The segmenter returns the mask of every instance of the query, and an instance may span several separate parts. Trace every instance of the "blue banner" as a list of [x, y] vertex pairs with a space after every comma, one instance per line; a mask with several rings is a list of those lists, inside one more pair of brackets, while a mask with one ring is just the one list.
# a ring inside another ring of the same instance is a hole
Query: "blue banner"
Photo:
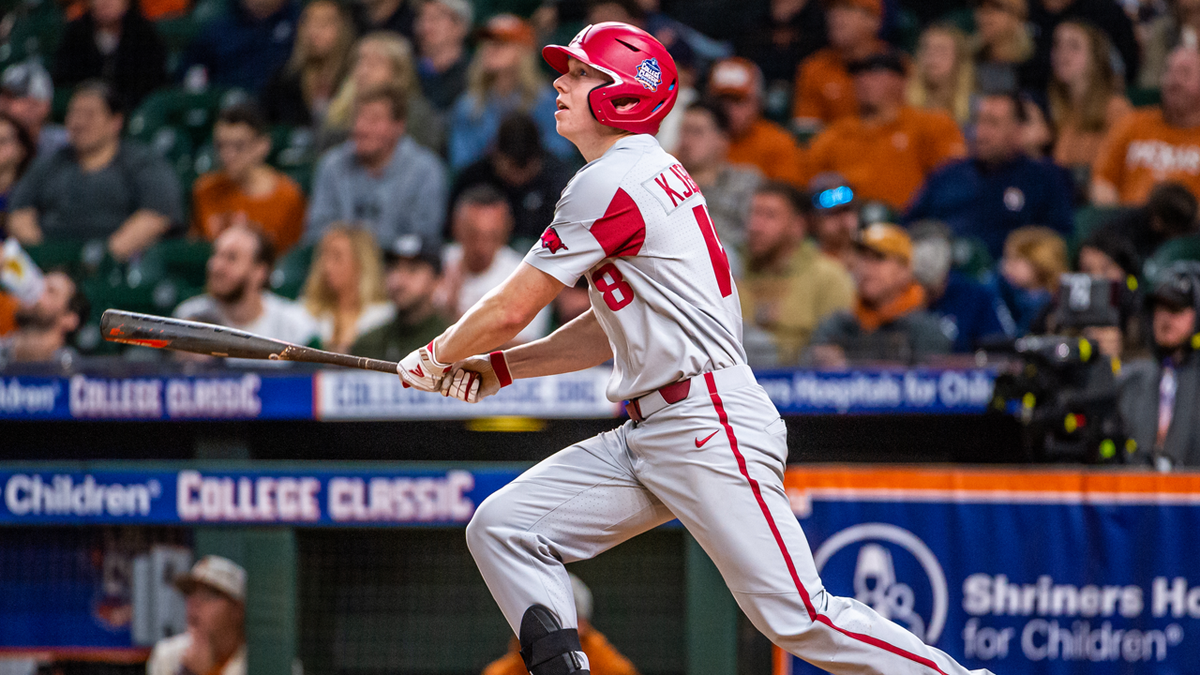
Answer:
[[80, 374], [69, 377], [0, 377], [0, 419], [43, 420], [249, 420], [313, 419], [313, 385], [311, 376], [278, 376], [265, 374], [232, 372], [228, 374], [197, 376], [110, 377]]
[[384, 526], [465, 525], [481, 500], [513, 479], [519, 473], [516, 469], [448, 470], [416, 469], [407, 470], [213, 471], [186, 469], [178, 471], [0, 471], [3, 499], [0, 503], [0, 525], [171, 524], [270, 524], [300, 526]]
[[984, 412], [992, 397], [995, 373], [988, 370], [940, 370], [915, 369], [911, 370], [861, 370], [839, 371], [777, 370], [756, 372], [756, 377], [782, 414], [882, 413], [965, 414]]
[[[823, 582], [830, 592], [862, 601], [971, 668], [1030, 675], [1095, 675], [1120, 674], [1191, 675], [1200, 672], [1200, 559], [1194, 553], [1200, 543], [1200, 476], [1174, 476], [1175, 485], [1152, 475], [1113, 475], [1106, 485], [1089, 484], [1089, 474], [1017, 472], [860, 471], [821, 468], [789, 471], [788, 491], [810, 543]], [[824, 672], [789, 656], [780, 659], [779, 675]]]

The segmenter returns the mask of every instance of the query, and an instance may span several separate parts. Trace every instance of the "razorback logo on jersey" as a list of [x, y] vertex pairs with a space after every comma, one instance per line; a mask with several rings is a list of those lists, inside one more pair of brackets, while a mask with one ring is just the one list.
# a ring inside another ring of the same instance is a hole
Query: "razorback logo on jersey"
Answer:
[[563, 242], [554, 227], [550, 227], [545, 230], [540, 239], [542, 248], [548, 249], [552, 254], [556, 253], [560, 250], [570, 250]]
[[679, 206], [693, 197], [700, 194], [700, 189], [681, 164], [675, 163], [642, 185], [661, 202], [665, 210], [669, 213]]

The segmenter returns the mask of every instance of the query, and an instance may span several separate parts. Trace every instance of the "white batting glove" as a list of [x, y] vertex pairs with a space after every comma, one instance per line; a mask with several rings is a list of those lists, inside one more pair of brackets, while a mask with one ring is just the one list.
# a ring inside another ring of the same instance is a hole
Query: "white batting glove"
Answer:
[[432, 340], [428, 345], [415, 350], [399, 362], [397, 370], [401, 380], [405, 387], [411, 387], [422, 391], [436, 392], [441, 389], [445, 375], [451, 370], [451, 365], [439, 363], [434, 354], [434, 348]]
[[503, 351], [495, 351], [488, 355], [471, 357], [455, 364], [451, 373], [444, 379], [442, 391], [444, 396], [451, 397], [470, 403], [476, 403], [488, 396], [495, 394], [504, 386], [511, 384], [512, 380]]

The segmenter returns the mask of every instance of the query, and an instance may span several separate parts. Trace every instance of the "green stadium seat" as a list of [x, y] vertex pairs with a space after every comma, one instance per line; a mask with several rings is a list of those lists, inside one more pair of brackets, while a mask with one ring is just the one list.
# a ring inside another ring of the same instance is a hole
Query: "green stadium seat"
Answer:
[[1093, 231], [1128, 210], [1122, 207], [1100, 206], [1086, 206], [1076, 209], [1073, 221], [1073, 233], [1069, 247], [1072, 258], [1076, 255], [1081, 244]]
[[290, 299], [296, 299], [300, 294], [309, 271], [313, 256], [313, 246], [299, 245], [280, 259], [270, 277], [270, 287], [273, 292]]
[[1161, 104], [1161, 91], [1157, 88], [1148, 88], [1133, 86], [1127, 88], [1126, 94], [1130, 101], [1135, 107], [1150, 106], [1155, 106]]
[[132, 137], [147, 141], [153, 138], [160, 129], [168, 126], [187, 133], [192, 148], [201, 146], [211, 137], [211, 131], [217, 112], [223, 107], [248, 98], [247, 94], [240, 90], [213, 87], [199, 92], [187, 91], [181, 88], [162, 89], [148, 96], [129, 118], [127, 133]]
[[202, 287], [205, 282], [207, 261], [213, 249], [209, 242], [189, 239], [171, 239], [160, 242], [146, 252], [142, 258], [142, 264], [159, 272], [165, 278], [170, 278], [181, 286], [191, 288]]
[[1200, 234], [1170, 240], [1161, 245], [1151, 258], [1146, 261], [1143, 270], [1143, 275], [1150, 286], [1157, 282], [1159, 275], [1174, 262], [1187, 260], [1200, 261]]
[[972, 237], [961, 237], [954, 240], [952, 250], [952, 267], [961, 273], [976, 279], [982, 280], [988, 273], [994, 269], [994, 261], [988, 251], [986, 246], [980, 239]]
[[15, 19], [6, 40], [0, 45], [0, 67], [32, 58], [38, 58], [49, 70], [65, 27], [65, 19], [54, 0], [27, 0], [20, 3], [5, 3], [6, 7], [14, 7], [9, 15]]

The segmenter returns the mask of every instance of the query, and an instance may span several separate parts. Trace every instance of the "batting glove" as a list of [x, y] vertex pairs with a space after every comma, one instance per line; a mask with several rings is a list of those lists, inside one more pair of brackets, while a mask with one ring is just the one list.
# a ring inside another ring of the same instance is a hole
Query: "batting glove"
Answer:
[[415, 350], [399, 362], [397, 370], [401, 380], [405, 387], [412, 387], [422, 391], [436, 392], [441, 389], [445, 375], [451, 370], [451, 365], [443, 364], [437, 361], [434, 354], [434, 348], [432, 340], [428, 345]]
[[475, 356], [455, 364], [453, 372], [445, 378], [442, 391], [443, 395], [471, 403], [476, 403], [488, 396], [495, 394], [503, 387], [513, 383], [503, 351], [496, 351], [486, 356]]

